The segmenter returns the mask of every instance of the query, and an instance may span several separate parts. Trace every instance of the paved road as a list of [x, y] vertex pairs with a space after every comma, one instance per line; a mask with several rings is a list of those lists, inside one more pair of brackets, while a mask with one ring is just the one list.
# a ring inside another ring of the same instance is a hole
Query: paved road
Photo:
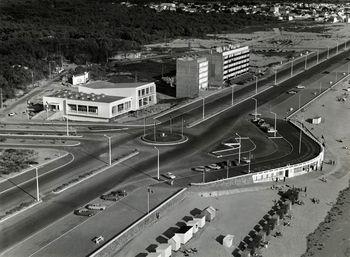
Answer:
[[[146, 158], [139, 162], [128, 164], [129, 168], [119, 164], [118, 172], [107, 172], [102, 175], [97, 177], [81, 186], [69, 190], [58, 197], [53, 198], [49, 195], [40, 206], [27, 212], [25, 217], [21, 215], [13, 219], [13, 223], [1, 225], [0, 245], [3, 250], [22, 240], [36, 231], [39, 230], [85, 203], [97, 197], [109, 189], [132, 177], [137, 176], [146, 171], [154, 170], [156, 161], [156, 158]], [[184, 158], [188, 158], [195, 155], [221, 139], [223, 135], [231, 132], [234, 124], [242, 115], [253, 109], [253, 101], [246, 101], [235, 108], [216, 117], [192, 130], [189, 129], [184, 131], [190, 135], [190, 140], [185, 144], [181, 145], [160, 155], [163, 165], [180, 161]], [[51, 173], [47, 176], [43, 176], [42, 181], [43, 187], [50, 188], [53, 182], [58, 180], [64, 175], [72, 174], [82, 169], [96, 165], [103, 161], [94, 159], [91, 156], [98, 156], [105, 148], [94, 145], [90, 145], [95, 152], [83, 155], [75, 162], [64, 168]], [[292, 81], [285, 82], [278, 86], [258, 96], [259, 105], [266, 103], [275, 97], [283, 93], [311, 75], [325, 68], [330, 64], [338, 61], [346, 55], [337, 57], [333, 60], [323, 64], [318, 68], [313, 68], [309, 70], [304, 74], [298, 76]], [[225, 96], [212, 102], [205, 106], [208, 111], [220, 104], [231, 101], [231, 96]], [[186, 114], [188, 119], [198, 119], [201, 115], [201, 108], [199, 107]], [[142, 133], [135, 131], [120, 141], [115, 143], [115, 146], [122, 144], [131, 140]], [[318, 151], [317, 147], [313, 146], [310, 154], [309, 147], [304, 146], [303, 155], [309, 156]], [[27, 183], [25, 188], [27, 192], [35, 193], [35, 188], [33, 183]], [[287, 71], [283, 72], [279, 75], [288, 77]], [[266, 79], [266, 83], [271, 83], [271, 79]], [[7, 199], [14, 197], [11, 194]]]

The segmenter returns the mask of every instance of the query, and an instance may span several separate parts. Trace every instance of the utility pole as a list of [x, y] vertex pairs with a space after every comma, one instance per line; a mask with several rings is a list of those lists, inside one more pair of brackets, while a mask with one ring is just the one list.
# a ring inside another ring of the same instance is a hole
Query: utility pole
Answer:
[[240, 165], [241, 153], [241, 137], [238, 133], [234, 133], [237, 135], [235, 136], [238, 136], [239, 143], [239, 147], [238, 160], [238, 165]]
[[[256, 83], [255, 87], [256, 85], [255, 94], [258, 94], [258, 78], [259, 77], [255, 76], [256, 81], [255, 85]], [[275, 82], [275, 84], [276, 84], [276, 83]]]
[[111, 166], [112, 162], [112, 154], [111, 141], [111, 137], [106, 135], [103, 136], [107, 138], [108, 138], [109, 153], [109, 166]]
[[160, 165], [159, 158], [160, 152], [158, 148], [155, 146], [153, 147], [156, 149], [157, 153], [157, 180], [160, 180], [160, 173], [159, 175], [160, 171], [160, 167], [159, 163]]
[[277, 114], [274, 112], [269, 111], [273, 114], [274, 114], [274, 137], [276, 137], [277, 131], [277, 121], [276, 123], [277, 119]]
[[275, 78], [274, 85], [277, 85], [277, 69], [275, 69]]

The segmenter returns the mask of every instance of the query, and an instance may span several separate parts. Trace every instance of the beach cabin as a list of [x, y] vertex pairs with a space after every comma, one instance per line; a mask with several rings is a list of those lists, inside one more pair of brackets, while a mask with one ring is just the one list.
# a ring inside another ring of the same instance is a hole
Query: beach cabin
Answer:
[[178, 251], [180, 249], [181, 245], [181, 237], [179, 235], [175, 234], [173, 237], [168, 240], [168, 244], [172, 245], [171, 246], [171, 249], [174, 251]]
[[232, 247], [233, 243], [234, 236], [229, 234], [227, 235], [223, 238], [223, 245], [228, 248]]
[[194, 234], [197, 233], [197, 232], [199, 228], [199, 221], [197, 220], [191, 220], [187, 222], [186, 225], [188, 226], [192, 226], [193, 228], [193, 232]]
[[170, 257], [171, 255], [172, 248], [171, 244], [162, 243], [161, 245], [160, 243], [156, 249], [156, 253], [160, 253], [161, 255], [161, 257]]
[[216, 209], [214, 207], [210, 206], [206, 208], [202, 211], [202, 215], [203, 213], [206, 217], [206, 221], [210, 222], [211, 221], [215, 218], [216, 214]]
[[205, 226], [206, 222], [206, 218], [205, 214], [198, 214], [198, 216], [197, 214], [193, 220], [198, 220], [199, 222], [198, 224], [199, 228], [203, 228]]
[[193, 227], [189, 226], [182, 226], [175, 234], [175, 235], [179, 235], [179, 236], [181, 240], [180, 240], [182, 244], [186, 244], [193, 236]]

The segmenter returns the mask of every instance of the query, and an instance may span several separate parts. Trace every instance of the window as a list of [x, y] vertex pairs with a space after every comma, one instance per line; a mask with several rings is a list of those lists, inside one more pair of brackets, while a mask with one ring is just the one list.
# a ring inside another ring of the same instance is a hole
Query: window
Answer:
[[125, 110], [129, 110], [131, 106], [131, 102], [129, 101], [125, 103], [124, 104], [124, 108]]
[[143, 106], [142, 105], [142, 100], [140, 98], [139, 103], [139, 107]]
[[79, 105], [78, 106], [78, 111], [81, 112], [87, 112], [87, 106]]
[[96, 113], [97, 115], [98, 111], [98, 107], [94, 106], [89, 106], [88, 109], [89, 113]]
[[123, 112], [124, 108], [124, 104], [119, 104], [118, 107], [118, 113]]
[[154, 93], [154, 87], [152, 85], [150, 88], [150, 92], [153, 93]]
[[141, 90], [138, 90], [138, 95], [140, 98], [141, 94]]
[[146, 95], [145, 94], [145, 89], [142, 89], [142, 96]]
[[68, 104], [69, 110], [69, 111], [74, 112], [78, 111], [77, 110], [77, 106], [74, 104]]
[[112, 115], [116, 114], [116, 110], [117, 106], [113, 106], [112, 109]]
[[149, 88], [147, 86], [146, 90], [146, 94], [149, 94]]
[[148, 103], [148, 98], [146, 97], [144, 98], [143, 99], [143, 105], [147, 105]]

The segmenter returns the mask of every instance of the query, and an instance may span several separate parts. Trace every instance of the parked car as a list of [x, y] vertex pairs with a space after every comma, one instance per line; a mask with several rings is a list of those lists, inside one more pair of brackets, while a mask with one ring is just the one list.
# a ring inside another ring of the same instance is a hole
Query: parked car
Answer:
[[169, 172], [168, 172], [164, 174], [163, 175], [163, 176], [169, 179], [175, 179], [176, 177], [173, 173]]
[[111, 194], [115, 196], [124, 197], [128, 196], [127, 195], [127, 194], [126, 190], [118, 190], [116, 191], [111, 191]]
[[209, 169], [216, 170], [220, 170], [221, 168], [218, 164], [214, 163], [212, 164], [211, 164], [207, 166]]
[[76, 209], [74, 212], [74, 214], [82, 216], [85, 216], [90, 217], [96, 214], [96, 212], [92, 210], [84, 209]]
[[7, 115], [9, 116], [15, 116], [17, 114], [13, 112], [12, 112]]
[[306, 87], [302, 85], [299, 85], [295, 87], [298, 89], [304, 89]]
[[292, 90], [291, 90], [286, 93], [291, 94], [293, 95], [297, 93], [296, 91]]
[[202, 172], [206, 171], [210, 171], [209, 170], [207, 167], [203, 166], [198, 166], [191, 169], [194, 171]]
[[96, 244], [99, 244], [104, 241], [104, 237], [102, 236], [97, 236], [99, 237], [95, 237], [91, 240]]
[[111, 201], [118, 201], [119, 199], [119, 197], [115, 195], [111, 194], [104, 194], [106, 195], [102, 195], [101, 198], [101, 199]]
[[92, 210], [105, 210], [106, 208], [106, 206], [105, 205], [95, 204], [88, 204], [86, 207], [87, 209]]

